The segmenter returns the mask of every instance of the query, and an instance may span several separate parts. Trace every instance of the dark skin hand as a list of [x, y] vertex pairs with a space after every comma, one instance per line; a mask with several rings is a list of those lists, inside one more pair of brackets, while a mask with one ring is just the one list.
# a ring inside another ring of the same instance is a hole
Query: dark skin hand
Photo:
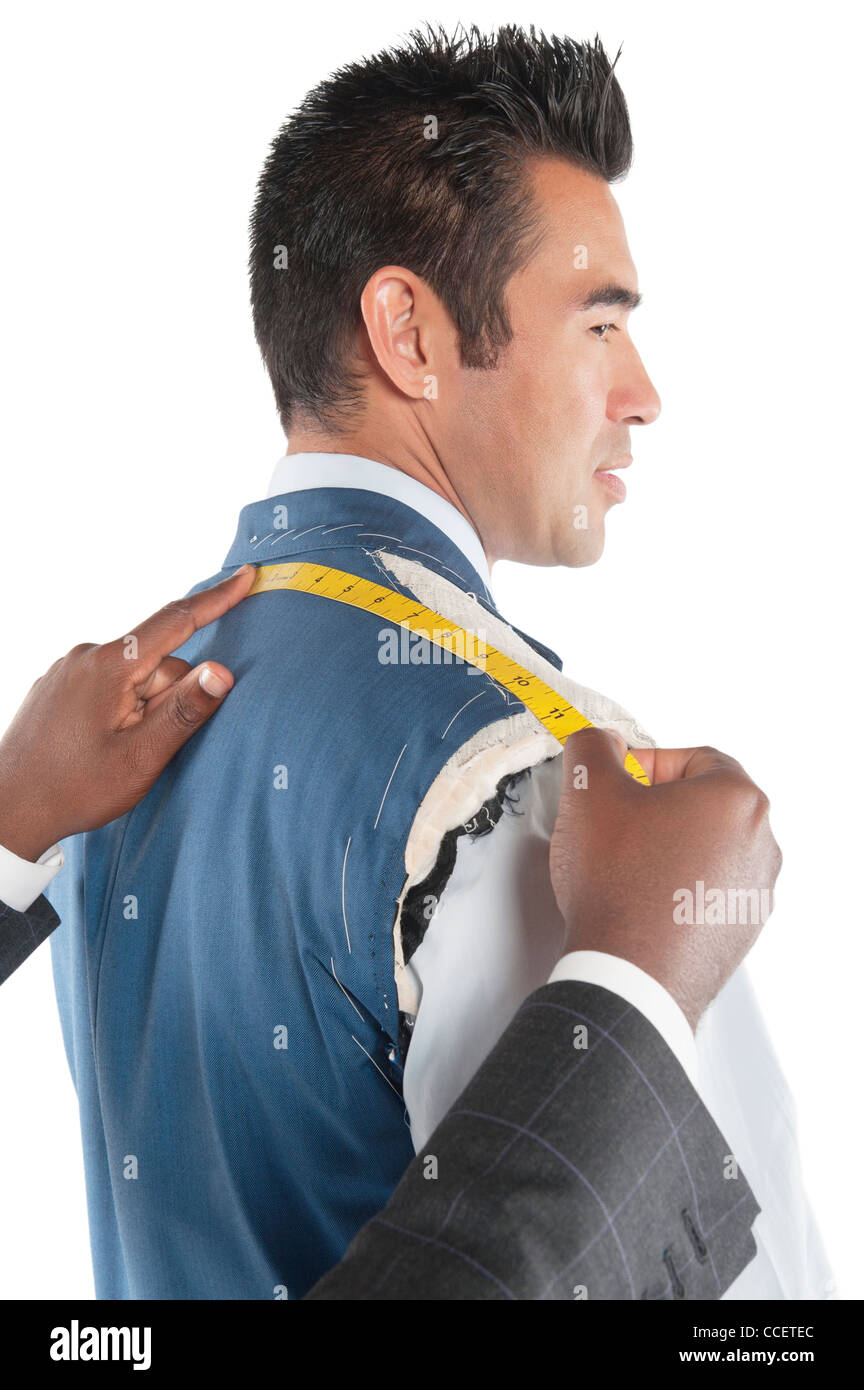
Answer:
[[[211, 660], [192, 669], [183, 659], [170, 655], [196, 632], [244, 599], [254, 581], [255, 567], [247, 564], [229, 578], [192, 596], [171, 602], [126, 635], [105, 645], [83, 644], [75, 647], [35, 682], [0, 743], [0, 845], [34, 863], [51, 845], [69, 835], [94, 829], [126, 813], [146, 795], [172, 757], [218, 708], [234, 683], [231, 671]], [[210, 690], [199, 679], [203, 672]]]
[[[638, 749], [637, 756], [652, 784], [649, 788], [636, 782], [624, 769], [625, 743], [617, 734], [589, 727], [570, 737], [565, 747], [562, 798], [550, 848], [550, 871], [557, 902], [567, 925], [567, 950], [592, 949], [627, 958], [660, 982], [674, 996], [694, 1030], [704, 1010], [733, 973], [758, 936], [762, 924], [682, 925], [673, 919], [675, 890], [694, 888], [697, 881], [724, 891], [773, 889], [783, 859], [768, 822], [769, 801], [736, 760], [712, 748]], [[573, 787], [573, 768], [587, 768], [587, 786]]]

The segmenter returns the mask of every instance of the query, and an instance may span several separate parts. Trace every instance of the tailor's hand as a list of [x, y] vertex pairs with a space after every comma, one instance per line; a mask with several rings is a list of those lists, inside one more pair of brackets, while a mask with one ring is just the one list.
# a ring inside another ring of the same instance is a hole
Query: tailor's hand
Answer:
[[0, 743], [0, 845], [33, 862], [53, 844], [68, 835], [96, 828], [126, 813], [147, 793], [173, 755], [213, 714], [233, 685], [233, 676], [223, 665], [210, 661], [191, 669], [185, 660], [169, 655], [195, 633], [244, 599], [256, 574], [255, 566], [247, 565], [216, 585], [165, 606], [128, 635], [104, 645], [84, 644], [75, 647], [35, 682]]
[[[694, 1030], [702, 1013], [737, 967], [758, 936], [763, 920], [736, 925], [685, 925], [675, 920], [676, 893], [683, 888], [694, 892], [698, 881], [741, 904], [749, 900], [741, 895], [756, 889], [755, 902], [771, 905], [782, 856], [769, 826], [769, 800], [734, 759], [712, 748], [634, 750], [653, 785], [639, 785], [624, 769], [626, 745], [618, 735], [591, 727], [571, 736], [565, 747], [562, 797], [550, 848], [550, 867], [553, 889], [568, 930], [566, 950], [595, 949], [628, 958], [664, 985], [678, 1002]], [[587, 785], [574, 786], [573, 765], [585, 768]]]

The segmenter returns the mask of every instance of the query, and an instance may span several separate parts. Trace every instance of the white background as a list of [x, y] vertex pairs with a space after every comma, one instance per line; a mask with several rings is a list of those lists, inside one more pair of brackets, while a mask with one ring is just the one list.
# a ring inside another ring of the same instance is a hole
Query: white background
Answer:
[[[35, 677], [76, 642], [109, 640], [222, 566], [242, 505], [263, 496], [283, 440], [251, 330], [246, 287], [247, 220], [259, 169], [280, 122], [311, 85], [338, 64], [383, 47], [423, 18], [489, 25], [516, 20], [625, 48], [618, 68], [635, 127], [636, 167], [619, 193], [645, 300], [631, 327], [665, 405], [659, 423], [635, 434], [628, 502], [608, 519], [606, 555], [596, 568], [571, 572], [496, 566], [493, 589], [506, 616], [558, 650], [571, 676], [620, 700], [665, 745], [714, 744], [735, 754], [771, 796], [774, 829], [785, 855], [774, 916], [750, 958], [764, 1012], [798, 1104], [806, 1181], [843, 1296], [860, 1298], [862, 919], [858, 578], [862, 508], [856, 416], [860, 398], [860, 33], [852, 5], [736, 4], [643, 3], [474, 5], [374, 3], [336, 11], [246, 0], [246, 4], [45, 4], [7, 17], [2, 102], [4, 216], [2, 224], [2, 552], [4, 565], [0, 726], [6, 725]], [[0, 1298], [57, 1298], [92, 1294], [75, 1099], [61, 1045], [46, 947], [29, 960], [0, 991], [0, 1197], [3, 1229]]]

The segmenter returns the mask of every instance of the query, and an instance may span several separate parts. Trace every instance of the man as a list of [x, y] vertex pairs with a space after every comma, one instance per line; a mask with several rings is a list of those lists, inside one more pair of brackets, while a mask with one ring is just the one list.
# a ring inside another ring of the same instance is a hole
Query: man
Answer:
[[[314, 91], [277, 138], [262, 177], [253, 222], [252, 289], [254, 323], [290, 444], [266, 499], [245, 507], [225, 565], [310, 564], [308, 592], [263, 585], [219, 624], [219, 640], [241, 682], [219, 719], [182, 750], [147, 798], [130, 815], [69, 848], [73, 871], [51, 894], [65, 925], [53, 940], [58, 999], [81, 1105], [97, 1292], [108, 1297], [263, 1297], [303, 1295], [388, 1199], [414, 1151], [421, 1153], [524, 999], [565, 981], [614, 993], [649, 1019], [692, 1077], [698, 1076], [688, 1000], [663, 988], [649, 961], [602, 950], [558, 909], [547, 862], [562, 780], [560, 744], [514, 692], [469, 663], [433, 661], [430, 645], [381, 620], [380, 596], [405, 595], [503, 654], [519, 671], [515, 692], [539, 679], [594, 724], [619, 733], [631, 749], [651, 750], [652, 740], [620, 706], [562, 676], [555, 653], [506, 624], [488, 592], [490, 563], [503, 556], [538, 564], [592, 564], [603, 550], [605, 514], [624, 488], [610, 473], [629, 462], [629, 427], [656, 419], [660, 404], [628, 334], [638, 283], [609, 184], [627, 170], [631, 148], [625, 104], [602, 48], [505, 30], [490, 39], [414, 35], [407, 47], [344, 70]], [[730, 1294], [820, 1296], [826, 1273], [801, 1189], [784, 1088], [739, 971], [700, 1030], [702, 1088], [761, 1204], [755, 1258]], [[324, 580], [341, 599], [360, 579], [372, 597], [366, 610], [321, 595]], [[771, 1089], [743, 1092], [735, 1046]], [[724, 891], [761, 896], [769, 884], [720, 881]], [[669, 912], [678, 884], [660, 874], [656, 891]]]

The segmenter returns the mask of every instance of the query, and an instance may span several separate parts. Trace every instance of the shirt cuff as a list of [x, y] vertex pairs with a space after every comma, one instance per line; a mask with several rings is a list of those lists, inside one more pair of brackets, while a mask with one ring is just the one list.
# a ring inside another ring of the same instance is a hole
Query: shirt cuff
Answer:
[[0, 900], [16, 911], [25, 912], [42, 893], [65, 862], [65, 856], [58, 844], [50, 848], [35, 862], [25, 860], [0, 845]]
[[548, 983], [566, 979], [593, 984], [607, 989], [625, 1000], [642, 1013], [661, 1035], [683, 1068], [694, 1087], [698, 1086], [698, 1061], [695, 1037], [683, 1011], [667, 990], [653, 977], [630, 961], [612, 954], [591, 950], [576, 950], [563, 956], [553, 970]]

